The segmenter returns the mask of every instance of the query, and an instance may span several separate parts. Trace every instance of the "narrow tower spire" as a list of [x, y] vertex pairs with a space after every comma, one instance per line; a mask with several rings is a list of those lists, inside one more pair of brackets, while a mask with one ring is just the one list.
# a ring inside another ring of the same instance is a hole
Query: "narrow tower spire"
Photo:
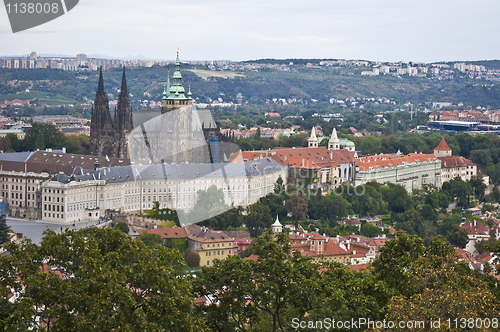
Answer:
[[123, 94], [128, 94], [127, 90], [126, 77], [125, 70], [125, 66], [123, 66], [123, 73], [122, 80], [121, 89], [120, 93]]
[[100, 68], [100, 72], [98, 85], [97, 94], [100, 95], [105, 95], [104, 85], [103, 80], [102, 65]]

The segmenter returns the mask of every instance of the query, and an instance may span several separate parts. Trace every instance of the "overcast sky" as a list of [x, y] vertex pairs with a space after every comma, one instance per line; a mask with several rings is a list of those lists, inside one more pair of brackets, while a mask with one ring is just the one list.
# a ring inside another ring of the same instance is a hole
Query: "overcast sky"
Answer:
[[181, 60], [244, 60], [266, 58], [326, 58], [424, 62], [482, 60], [500, 59], [500, 44], [498, 40], [500, 33], [500, 0], [307, 0], [303, 1], [251, 0], [184, 0], [175, 2], [170, 0], [81, 0], [75, 8], [60, 18], [24, 32], [12, 34], [5, 8], [0, 8], [0, 55], [23, 55], [31, 52], [68, 55], [73, 56], [78, 53], [107, 55], [117, 57], [140, 54], [153, 59], [175, 59], [176, 47], [180, 48]]

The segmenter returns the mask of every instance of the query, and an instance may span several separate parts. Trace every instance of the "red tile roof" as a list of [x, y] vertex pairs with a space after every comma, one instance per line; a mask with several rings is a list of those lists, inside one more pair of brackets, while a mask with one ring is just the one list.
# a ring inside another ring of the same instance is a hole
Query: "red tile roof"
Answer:
[[352, 271], [363, 272], [371, 270], [372, 268], [371, 264], [358, 264], [354, 265], [348, 265], [348, 268]]
[[347, 255], [350, 253], [349, 252], [345, 250], [337, 244], [329, 240], [329, 241], [324, 243], [324, 250], [322, 254], [326, 256], [335, 255]]
[[489, 235], [489, 228], [481, 222], [479, 221], [473, 221], [469, 222], [466, 222], [460, 227], [466, 229], [468, 234], [481, 235]]
[[168, 228], [146, 229], [142, 229], [138, 230], [139, 234], [145, 233], [156, 234], [160, 235], [162, 239], [177, 238], [183, 238], [187, 237], [187, 234], [185, 229], [180, 227], [175, 226], [172, 228]]
[[227, 161], [230, 162], [241, 162], [255, 160], [262, 159], [271, 155], [270, 154], [269, 152], [265, 152], [245, 151], [239, 151], [234, 153], [229, 157]]
[[445, 157], [438, 157], [438, 159], [442, 161], [441, 167], [444, 168], [464, 167], [467, 166], [473, 166], [477, 165], [470, 160], [460, 156], [447, 156]]
[[483, 252], [483, 253], [475, 257], [476, 262], [489, 262], [493, 257], [492, 253], [490, 252]]
[[356, 167], [359, 167], [359, 171], [369, 171], [371, 167], [375, 168], [378, 167], [383, 168], [394, 167], [398, 165], [401, 165], [405, 162], [410, 163], [414, 163], [419, 162], [424, 163], [437, 160], [436, 156], [432, 154], [423, 154], [411, 153], [407, 155], [385, 154], [363, 157], [356, 159]]
[[235, 240], [228, 236], [221, 231], [214, 231], [209, 229], [205, 227], [202, 227], [198, 225], [193, 224], [183, 227], [186, 231], [188, 239], [198, 242], [204, 243], [211, 242], [231, 242]]
[[293, 167], [302, 168], [302, 161], [304, 160], [305, 165], [311, 169], [315, 169], [323, 167], [336, 167], [342, 164], [354, 162], [354, 158], [355, 152], [349, 151], [345, 149], [337, 150], [329, 150], [325, 147], [309, 148], [304, 147], [290, 148], [285, 148], [277, 147], [272, 150], [274, 154], [273, 159], [281, 164], [289, 164]]
[[471, 254], [463, 249], [457, 248], [455, 251], [459, 259], [470, 263], [474, 263], [475, 262], [474, 259]]
[[259, 256], [258, 256], [254, 254], [251, 255], [245, 258], [245, 260], [249, 260], [256, 261], [258, 260]]
[[443, 137], [442, 139], [438, 145], [435, 149], [435, 150], [442, 151], [448, 151], [452, 150], [450, 149]]

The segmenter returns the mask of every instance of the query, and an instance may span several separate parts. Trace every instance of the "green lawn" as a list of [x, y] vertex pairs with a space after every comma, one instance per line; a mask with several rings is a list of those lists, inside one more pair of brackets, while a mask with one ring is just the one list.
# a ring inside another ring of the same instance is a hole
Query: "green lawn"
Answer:
[[31, 100], [38, 99], [39, 104], [44, 105], [51, 106], [55, 106], [73, 104], [77, 104], [79, 103], [75, 100], [62, 95], [58, 94], [54, 97], [48, 97], [49, 94], [45, 92], [31, 92], [27, 93], [12, 94], [4, 95], [0, 95], [0, 103], [6, 100], [10, 101], [15, 99], [26, 100]]
[[31, 100], [39, 98], [47, 98], [48, 93], [42, 92], [30, 92], [28, 93], [24, 93], [0, 95], [0, 101], [4, 101], [6, 100], [11, 101], [15, 99], [26, 100]]
[[202, 77], [234, 77], [239, 76], [243, 77], [246, 75], [236, 73], [231, 71], [214, 71], [198, 69], [186, 69], [196, 74], [197, 76]]

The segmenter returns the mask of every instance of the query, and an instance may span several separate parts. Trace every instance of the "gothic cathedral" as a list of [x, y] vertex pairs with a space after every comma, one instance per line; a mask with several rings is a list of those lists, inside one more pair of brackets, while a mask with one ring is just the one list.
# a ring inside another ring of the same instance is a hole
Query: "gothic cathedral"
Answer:
[[98, 87], [94, 104], [92, 110], [90, 144], [90, 155], [113, 157], [125, 159], [129, 159], [128, 138], [129, 134], [132, 132], [133, 128], [132, 110], [130, 104], [126, 81], [125, 68], [124, 66], [121, 87], [118, 103], [115, 108], [113, 120], [111, 116], [109, 108], [109, 102], [104, 87], [102, 67], [100, 73]]

